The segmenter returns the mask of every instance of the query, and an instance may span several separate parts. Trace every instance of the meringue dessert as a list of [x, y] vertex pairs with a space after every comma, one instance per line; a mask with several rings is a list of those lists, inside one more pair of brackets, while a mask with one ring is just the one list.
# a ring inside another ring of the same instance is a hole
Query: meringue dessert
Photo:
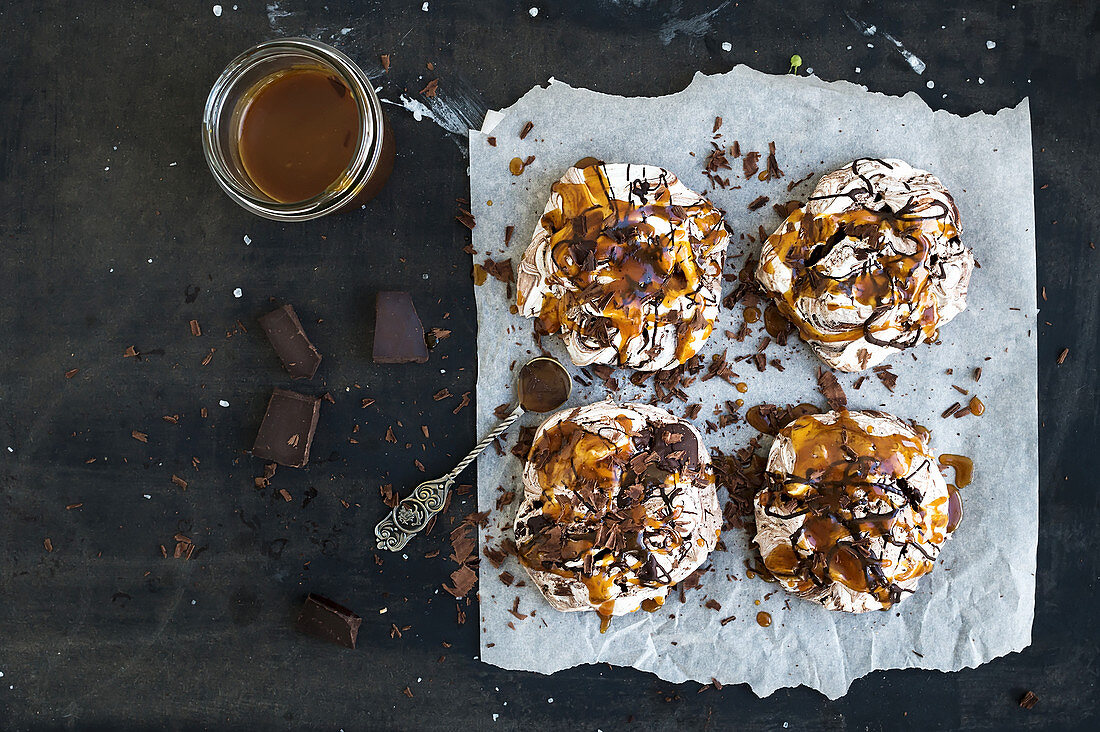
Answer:
[[551, 605], [559, 611], [594, 611], [602, 618], [601, 632], [608, 628], [611, 617], [642, 609], [652, 611], [661, 606], [670, 588], [696, 570], [715, 547], [722, 522], [709, 457], [701, 435], [691, 424], [659, 408], [644, 404], [619, 404], [609, 400], [555, 413], [537, 429], [523, 473], [524, 493], [514, 524], [518, 559]]
[[975, 263], [972, 251], [961, 243], [960, 214], [951, 195], [935, 176], [897, 159], [884, 160], [861, 158], [821, 178], [804, 207], [794, 210], [763, 245], [755, 277], [819, 357], [834, 368], [849, 372], [866, 369], [921, 340], [935, 341], [938, 329], [965, 309], [968, 284]]
[[801, 416], [781, 430], [770, 448], [762, 489], [755, 499], [756, 538], [764, 564], [786, 590], [831, 609], [855, 613], [888, 609], [916, 588], [919, 578], [932, 570], [939, 551], [958, 523], [951, 516], [962, 508], [956, 493], [953, 497], [928, 447], [928, 431], [878, 411], [842, 411]]
[[546, 333], [560, 333], [575, 365], [603, 364], [653, 372], [673, 367], [693, 357], [711, 334], [719, 306], [723, 260], [731, 236], [717, 207], [682, 184], [674, 174], [656, 166], [580, 162], [551, 187], [551, 195], [520, 265], [517, 283], [519, 312], [526, 317], [537, 317]]

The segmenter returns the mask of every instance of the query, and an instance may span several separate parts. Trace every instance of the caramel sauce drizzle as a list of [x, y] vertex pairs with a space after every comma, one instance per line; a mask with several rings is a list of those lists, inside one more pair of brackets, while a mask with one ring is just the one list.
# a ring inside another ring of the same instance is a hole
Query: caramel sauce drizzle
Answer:
[[[937, 265], [930, 254], [934, 237], [954, 238], [958, 235], [945, 207], [937, 200], [935, 208], [921, 205], [912, 197], [902, 209], [879, 211], [861, 208], [837, 214], [820, 214], [806, 220], [806, 207], [791, 212], [783, 226], [767, 240], [779, 259], [792, 269], [792, 285], [786, 292], [770, 292], [780, 310], [799, 330], [803, 338], [828, 343], [842, 343], [854, 341], [862, 337], [872, 344], [902, 349], [915, 345], [922, 335], [929, 341], [935, 340], [938, 322], [937, 302], [929, 284]], [[835, 332], [822, 332], [800, 314], [796, 305], [802, 298], [814, 299], [842, 295], [871, 310], [871, 314], [860, 326]], [[819, 263], [842, 241], [849, 238], [866, 241], [856, 247], [861, 260], [855, 269], [841, 276], [825, 274]], [[852, 162], [852, 171], [865, 182], [866, 188], [860, 190], [870, 195], [874, 194], [872, 182], [859, 173], [858, 166], [865, 159]], [[912, 252], [897, 250], [887, 233], [910, 245]], [[880, 339], [877, 334], [894, 328], [902, 334], [891, 340]], [[765, 261], [765, 271], [775, 274], [775, 261]], [[849, 197], [855, 200], [852, 192], [814, 198]], [[883, 317], [896, 306], [902, 306], [899, 314]]]
[[[519, 560], [528, 567], [584, 583], [601, 619], [601, 633], [608, 628], [616, 596], [631, 586], [662, 587], [671, 584], [671, 577], [657, 562], [654, 555], [670, 555], [677, 560], [689, 551], [680, 528], [680, 508], [672, 503], [680, 489], [675, 487], [682, 474], [696, 479], [701, 473], [684, 465], [683, 471], [667, 472], [651, 463], [640, 476], [634, 472], [630, 459], [637, 454], [629, 418], [618, 417], [622, 433], [605, 436], [567, 419], [544, 431], [530, 449], [542, 495], [535, 504], [542, 513], [527, 522], [529, 534], [517, 544]], [[662, 597], [644, 601], [641, 609], [653, 612], [664, 602]], [[666, 424], [638, 432], [667, 430]], [[657, 506], [647, 504], [656, 496], [662, 500]]]
[[[903, 589], [896, 583], [921, 576], [933, 568], [933, 560], [916, 541], [906, 540], [897, 568], [873, 552], [872, 539], [883, 537], [887, 543], [899, 545], [892, 532], [903, 518], [904, 507], [909, 506], [921, 519], [916, 525], [900, 524], [906, 535], [939, 544], [944, 540], [949, 520], [944, 498], [934, 502], [929, 511], [921, 507], [922, 496], [905, 480], [930, 463], [923, 440], [895, 434], [877, 435], [865, 430], [845, 410], [832, 425], [809, 416], [797, 418], [779, 433], [790, 439], [795, 461], [788, 476], [765, 473], [765, 488], [758, 498], [767, 514], [784, 519], [806, 514], [804, 525], [791, 538], [790, 545], [781, 545], [763, 558], [765, 566], [778, 578], [793, 581], [794, 589], [803, 593], [836, 581], [853, 590], [868, 593], [887, 606], [900, 600]], [[877, 512], [871, 510], [873, 502], [883, 501], [893, 508]]]
[[[583, 169], [583, 184], [554, 183], [551, 190], [562, 198], [560, 207], [543, 215], [541, 222], [551, 233], [551, 256], [555, 269], [550, 278], [572, 285], [560, 297], [547, 293], [539, 316], [547, 333], [569, 330], [581, 333], [601, 347], [613, 345], [615, 332], [622, 336], [618, 351], [620, 363], [627, 361], [629, 342], [643, 334], [648, 347], [656, 347], [655, 334], [664, 325], [688, 326], [677, 330], [677, 359], [682, 363], [694, 356], [698, 347], [713, 330], [713, 321], [702, 314], [708, 298], [698, 260], [720, 245], [723, 229], [721, 212], [706, 200], [691, 206], [674, 205], [665, 175], [655, 184], [642, 178], [630, 181], [629, 190], [613, 191], [604, 164], [593, 164]], [[673, 308], [677, 300], [687, 297], [695, 307], [693, 321], [683, 324], [677, 308], [660, 314], [659, 307]], [[576, 323], [568, 312], [587, 302], [599, 312], [590, 322]], [[662, 221], [672, 225], [671, 234], [658, 234], [653, 222]], [[692, 230], [702, 231], [702, 239], [694, 237]], [[522, 308], [525, 295], [519, 294], [519, 304]], [[701, 332], [702, 339], [693, 338], [693, 332]], [[642, 206], [652, 196], [655, 200]]]

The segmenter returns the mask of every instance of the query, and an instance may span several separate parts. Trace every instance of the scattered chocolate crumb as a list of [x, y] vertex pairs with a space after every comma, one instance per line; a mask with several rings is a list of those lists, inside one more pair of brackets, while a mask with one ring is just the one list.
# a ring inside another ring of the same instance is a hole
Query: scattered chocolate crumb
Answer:
[[189, 321], [190, 330], [193, 336], [201, 336], [202, 334], [201, 328], [199, 323], [196, 318]]
[[497, 143], [497, 139], [495, 136], [491, 136], [487, 138], [487, 141], [490, 146], [496, 147]]
[[201, 365], [204, 366], [208, 365], [211, 361], [213, 356], [217, 348], [211, 347], [209, 353], [201, 360]]
[[471, 392], [467, 391], [461, 396], [459, 404], [457, 406], [452, 412], [457, 415], [461, 410], [470, 404], [470, 396]]
[[734, 158], [741, 157], [741, 152], [739, 142], [735, 140], [730, 148], [730, 153]]
[[414, 465], [422, 472], [426, 472], [426, 469], [424, 465], [417, 459], [418, 460], [414, 460]]
[[961, 408], [961, 404], [959, 402], [955, 402], [946, 409], [941, 413], [941, 418], [946, 418], [954, 414], [957, 410]]
[[969, 394], [968, 390], [965, 389], [956, 385], [952, 384], [951, 387], [956, 390], [956, 391], [965, 395]]
[[383, 70], [387, 72], [390, 67], [390, 54], [383, 54], [380, 56], [380, 60]]
[[141, 442], [146, 443], [148, 442], [148, 434], [135, 430], [133, 430], [131, 434], [132, 438]]
[[436, 97], [438, 86], [438, 79], [433, 79], [427, 83], [427, 85], [422, 89], [420, 93], [428, 97]]
[[447, 388], [444, 388], [432, 395], [435, 401], [440, 401], [447, 398], [449, 398], [454, 395], [452, 395]]
[[374, 404], [376, 400], [372, 398], [363, 398], [361, 404], [361, 408], [366, 408]]
[[509, 416], [513, 409], [511, 404], [506, 402], [494, 408], [494, 414], [497, 418], [502, 420]]
[[704, 606], [710, 609], [717, 611], [721, 611], [721, 604], [717, 601], [712, 598], [707, 600], [704, 604]]
[[723, 121], [722, 116], [716, 116], [715, 119], [712, 131], [712, 133], [716, 133], [722, 125]]
[[501, 582], [507, 586], [511, 586], [514, 581], [515, 577], [512, 573], [507, 571], [500, 572], [499, 578]]
[[735, 616], [729, 616], [727, 617], [722, 619], [720, 622], [721, 625], [724, 626], [731, 622], [732, 622], [736, 619]]
[[534, 123], [531, 121], [527, 121], [524, 125], [519, 134], [519, 137], [521, 140], [526, 138], [526, 136], [530, 133], [534, 126]]
[[1019, 706], [1025, 709], [1031, 709], [1035, 707], [1039, 700], [1039, 697], [1029, 690], [1023, 696], [1018, 702]]
[[508, 225], [505, 229], [505, 235], [504, 242], [505, 246], [508, 246], [513, 235], [515, 227], [512, 225]]
[[172, 482], [183, 490], [186, 490], [188, 486], [188, 482], [185, 480], [174, 474], [170, 477]]
[[134, 346], [128, 346], [123, 355], [124, 358], [135, 358], [140, 355]]
[[982, 373], [982, 367], [976, 367], [973, 374], [973, 377], [976, 382], [980, 380]]
[[403, 694], [409, 698], [413, 698], [413, 694], [411, 691], [409, 686], [406, 686], [402, 691]]
[[1059, 365], [1063, 364], [1067, 357], [1069, 353], [1069, 347], [1061, 349], [1063, 350], [1058, 354], [1057, 363]]
[[748, 209], [751, 211], [756, 211], [762, 207], [770, 200], [768, 196], [761, 195], [748, 204]]
[[65, 379], [71, 379], [77, 375], [79, 371], [79, 368], [74, 368], [65, 372]]
[[291, 494], [285, 489], [279, 489], [279, 493], [283, 498], [286, 502], [290, 502], [293, 500]]
[[48, 537], [46, 537], [43, 542], [45, 548], [47, 552], [53, 552], [53, 545], [51, 539]]

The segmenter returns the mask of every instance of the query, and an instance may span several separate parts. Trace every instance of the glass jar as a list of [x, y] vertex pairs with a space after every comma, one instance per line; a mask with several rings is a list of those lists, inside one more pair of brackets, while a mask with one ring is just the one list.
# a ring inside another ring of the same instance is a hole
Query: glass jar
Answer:
[[[359, 206], [377, 194], [392, 172], [394, 153], [392, 133], [387, 124], [378, 98], [369, 79], [349, 57], [328, 45], [307, 38], [285, 38], [261, 43], [247, 50], [231, 62], [213, 86], [205, 105], [202, 131], [204, 152], [210, 168], [219, 184], [232, 199], [247, 210], [266, 218], [284, 221], [303, 221]], [[242, 163], [239, 145], [241, 119], [253, 91], [263, 81], [274, 74], [296, 68], [321, 69], [336, 76], [351, 91], [359, 110], [359, 137], [351, 161], [341, 175], [322, 192], [306, 200], [295, 202], [281, 202], [264, 193], [251, 179]]]

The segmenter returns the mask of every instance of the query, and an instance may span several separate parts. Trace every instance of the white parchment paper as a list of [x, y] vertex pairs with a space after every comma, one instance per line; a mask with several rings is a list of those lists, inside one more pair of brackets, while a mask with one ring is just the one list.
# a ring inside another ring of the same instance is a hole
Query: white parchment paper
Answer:
[[[1027, 99], [1014, 108], [962, 118], [929, 108], [912, 92], [901, 98], [884, 96], [850, 83], [762, 74], [741, 65], [725, 75], [697, 76], [683, 92], [656, 98], [621, 98], [556, 83], [534, 88], [498, 117], [490, 133], [470, 132], [470, 169], [475, 259], [511, 257], [517, 266], [554, 182], [570, 164], [583, 157], [664, 166], [724, 209], [734, 235], [725, 270], [733, 274], [760, 245], [740, 236], [772, 231], [781, 219], [769, 205], [806, 197], [818, 177], [857, 157], [898, 157], [938, 175], [955, 197], [962, 216], [963, 235], [980, 264], [971, 281], [968, 309], [941, 330], [940, 346], [920, 345], [888, 361], [899, 378], [893, 395], [872, 375], [857, 392], [852, 386], [858, 376], [836, 373], [848, 395], [850, 408], [880, 408], [929, 426], [934, 452], [966, 454], [976, 463], [974, 481], [963, 490], [965, 518], [916, 593], [890, 611], [852, 615], [826, 611], [745, 573], [750, 538], [735, 529], [722, 534], [729, 551], [713, 553], [701, 587], [688, 592], [682, 604], [674, 593], [661, 611], [618, 617], [604, 635], [594, 613], [557, 613], [533, 586], [505, 586], [488, 560], [480, 564], [481, 659], [500, 667], [549, 673], [583, 663], [606, 662], [650, 671], [669, 681], [747, 683], [762, 697], [781, 687], [807, 685], [834, 699], [844, 694], [853, 680], [873, 670], [910, 667], [953, 670], [977, 665], [1030, 644], [1034, 604], [1038, 500], [1034, 228], [1030, 118]], [[514, 373], [535, 353], [531, 322], [512, 314], [504, 283], [491, 279], [475, 289], [479, 319], [478, 430], [484, 434], [495, 424], [494, 407], [512, 398]], [[701, 428], [717, 403], [743, 397], [745, 404], [823, 402], [815, 387], [816, 357], [794, 336], [787, 347], [767, 349], [786, 369], [758, 372], [750, 363], [733, 364], [749, 391], [743, 395], [718, 378], [686, 389], [703, 408], [696, 422]], [[785, 177], [769, 182], [743, 179], [738, 159], [727, 174], [738, 189], [710, 190], [702, 172], [716, 115], [723, 118], [720, 144], [765, 153], [774, 140]], [[479, 506], [492, 511], [481, 544], [493, 546], [509, 534], [515, 507], [494, 508], [503, 489], [521, 494], [520, 459], [488, 450], [478, 463]], [[730, 358], [756, 351], [763, 324], [741, 344], [724, 337], [723, 330], [737, 330], [743, 315], [741, 306], [723, 313], [703, 356], [727, 349]], [[953, 402], [968, 400], [952, 384], [978, 395], [987, 407], [984, 416], [942, 419], [939, 414]], [[706, 435], [709, 446], [730, 451], [745, 444], [754, 431], [742, 423]], [[627, 371], [619, 371], [617, 399], [650, 399], [652, 391], [629, 384]], [[589, 389], [576, 384], [569, 406], [608, 396], [598, 379]], [[510, 159], [536, 157], [520, 177], [509, 174]], [[543, 341], [574, 372], [559, 339]], [[755, 621], [759, 610], [770, 612], [774, 623], [765, 629]], [[523, 569], [510, 557], [503, 569], [525, 580]], [[763, 194], [770, 204], [751, 213], [746, 204]], [[814, 174], [789, 194], [787, 183]], [[523, 141], [518, 135], [528, 120], [535, 126]], [[508, 225], [516, 227], [510, 246], [503, 246]], [[719, 612], [703, 606], [710, 597], [722, 604]], [[511, 614], [516, 597], [525, 620]], [[510, 448], [519, 432], [514, 427], [505, 444]], [[525, 424], [538, 424], [539, 415], [525, 415]], [[971, 375], [977, 366], [984, 370], [979, 383]]]

